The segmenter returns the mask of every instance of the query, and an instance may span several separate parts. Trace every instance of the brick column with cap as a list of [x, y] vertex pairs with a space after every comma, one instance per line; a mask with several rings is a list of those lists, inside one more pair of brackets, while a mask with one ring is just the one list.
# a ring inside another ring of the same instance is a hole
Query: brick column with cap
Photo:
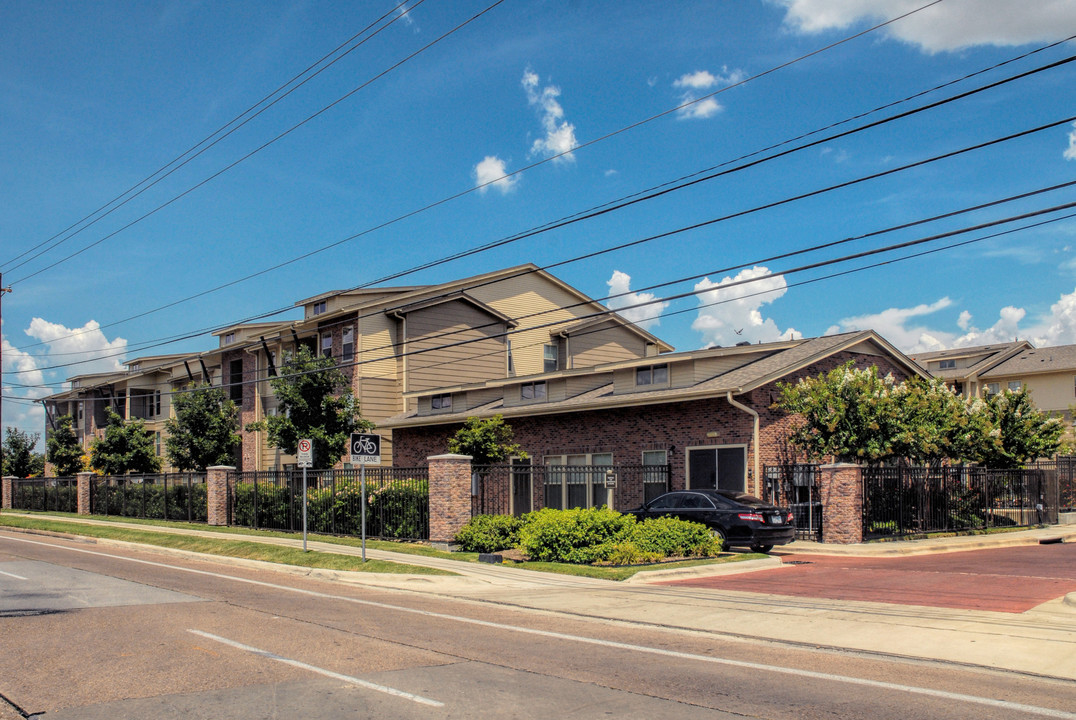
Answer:
[[76, 474], [77, 482], [77, 513], [81, 515], [88, 515], [92, 513], [91, 500], [91, 485], [93, 481], [94, 473], [90, 472], [82, 472]]
[[235, 466], [214, 466], [208, 468], [206, 481], [207, 487], [207, 524], [213, 526], [222, 526], [228, 524], [227, 510], [228, 488], [228, 478], [230, 473], [235, 471]]
[[471, 518], [472, 501], [471, 496], [471, 456], [447, 454], [429, 457], [430, 537], [431, 542], [451, 542], [456, 534]]
[[850, 544], [863, 542], [863, 492], [862, 467], [854, 464], [834, 464], [821, 466], [819, 470], [819, 485], [823, 516], [823, 535], [822, 539], [823, 543]]

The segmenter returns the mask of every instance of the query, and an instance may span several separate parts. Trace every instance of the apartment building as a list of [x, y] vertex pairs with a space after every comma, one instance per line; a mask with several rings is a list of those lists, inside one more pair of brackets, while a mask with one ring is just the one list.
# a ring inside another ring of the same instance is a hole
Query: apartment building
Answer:
[[[123, 372], [72, 376], [70, 389], [46, 398], [46, 435], [58, 415], [72, 414], [80, 439], [86, 444], [103, 430], [107, 407], [113, 407], [124, 418], [142, 418], [158, 436], [163, 456], [163, 423], [171, 415], [171, 394], [195, 382], [225, 387], [239, 406], [242, 443], [235, 462], [243, 470], [279, 469], [294, 465], [295, 459], [270, 446], [263, 432], [246, 431], [246, 425], [277, 412], [278, 406], [269, 382], [289, 352], [303, 344], [316, 354], [334, 358], [347, 377], [364, 417], [376, 423], [416, 407], [416, 393], [458, 383], [475, 383], [652, 356], [672, 351], [672, 347], [535, 265], [527, 264], [436, 285], [384, 287], [328, 292], [295, 303], [304, 313], [300, 320], [241, 324], [215, 330], [216, 348], [200, 353], [145, 357], [128, 361]], [[383, 453], [392, 459], [391, 431], [383, 431]], [[451, 404], [451, 395], [436, 401]]]

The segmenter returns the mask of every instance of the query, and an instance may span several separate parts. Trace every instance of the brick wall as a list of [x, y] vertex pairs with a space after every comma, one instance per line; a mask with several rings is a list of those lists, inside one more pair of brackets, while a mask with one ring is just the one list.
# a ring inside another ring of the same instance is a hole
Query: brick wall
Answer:
[[434, 542], [451, 542], [456, 534], [471, 518], [471, 471], [470, 456], [444, 454], [428, 458], [430, 499], [430, 540]]
[[842, 544], [860, 543], [863, 539], [863, 495], [862, 466], [851, 464], [822, 465], [819, 474], [819, 489], [823, 510], [823, 542]]

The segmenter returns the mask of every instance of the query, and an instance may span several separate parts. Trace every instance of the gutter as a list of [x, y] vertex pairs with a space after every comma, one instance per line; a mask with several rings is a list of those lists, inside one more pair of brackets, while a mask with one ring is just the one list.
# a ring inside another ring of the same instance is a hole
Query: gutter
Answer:
[[753, 417], [753, 454], [754, 476], [755, 492], [756, 496], [761, 497], [760, 460], [759, 444], [760, 426], [760, 420], [758, 412], [734, 399], [732, 391], [728, 391], [726, 397], [730, 405], [747, 413]]

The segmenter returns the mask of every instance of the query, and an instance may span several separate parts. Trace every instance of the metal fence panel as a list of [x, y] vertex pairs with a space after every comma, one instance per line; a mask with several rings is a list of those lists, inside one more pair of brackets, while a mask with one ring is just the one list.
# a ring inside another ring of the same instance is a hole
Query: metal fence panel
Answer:
[[92, 514], [205, 523], [207, 519], [206, 473], [189, 472], [118, 476], [96, 476], [90, 480], [90, 504]]
[[797, 538], [822, 542], [823, 512], [818, 480], [819, 466], [815, 464], [781, 464], [764, 466], [765, 500], [775, 505], [789, 508], [793, 514]]
[[77, 478], [31, 478], [14, 480], [12, 487], [12, 509], [77, 513]]

